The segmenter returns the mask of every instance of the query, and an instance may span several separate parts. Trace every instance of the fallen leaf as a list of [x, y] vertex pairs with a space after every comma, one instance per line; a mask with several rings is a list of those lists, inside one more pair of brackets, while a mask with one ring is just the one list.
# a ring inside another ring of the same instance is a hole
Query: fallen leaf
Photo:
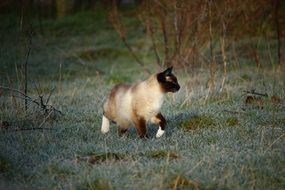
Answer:
[[0, 128], [1, 127], [3, 129], [8, 129], [10, 125], [7, 121], [2, 121]]
[[281, 101], [281, 98], [278, 96], [273, 95], [272, 97], [271, 95], [271, 102], [278, 103], [282, 102]]

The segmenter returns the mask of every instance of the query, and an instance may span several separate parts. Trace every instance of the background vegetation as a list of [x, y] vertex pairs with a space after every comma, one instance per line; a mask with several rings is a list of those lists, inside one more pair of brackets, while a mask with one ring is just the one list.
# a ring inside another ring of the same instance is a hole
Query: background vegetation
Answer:
[[[284, 2], [277, 0], [246, 1], [188, 1], [184, 0], [130, 1], [76, 1], [57, 0], [31, 1], [1, 1], [0, 6], [0, 136], [0, 189], [179, 189], [285, 189], [285, 149], [284, 60], [284, 30], [285, 7]], [[114, 126], [109, 134], [103, 136], [100, 132], [102, 105], [108, 92], [114, 85], [121, 82], [130, 83], [145, 79], [152, 73], [158, 72], [170, 65], [174, 65], [174, 71], [182, 87], [178, 93], [167, 95], [162, 111], [168, 122], [166, 135], [159, 139], [154, 138], [157, 126], [149, 125], [150, 139], [142, 140], [137, 137], [134, 129], [130, 130], [127, 136], [119, 137]]]

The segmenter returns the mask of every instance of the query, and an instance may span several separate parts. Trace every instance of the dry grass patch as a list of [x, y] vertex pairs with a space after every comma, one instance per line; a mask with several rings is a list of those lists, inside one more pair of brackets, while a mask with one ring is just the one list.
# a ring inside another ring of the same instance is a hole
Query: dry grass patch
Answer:
[[122, 160], [126, 157], [124, 155], [116, 153], [108, 152], [106, 153], [96, 153], [86, 156], [77, 156], [76, 159], [78, 161], [83, 161], [87, 162], [91, 164], [95, 164], [108, 161], [111, 160], [120, 161], [118, 160]]
[[89, 182], [87, 182], [78, 186], [76, 189], [79, 190], [111, 190], [113, 189], [111, 183], [109, 181], [100, 179], [96, 179], [96, 180]]
[[170, 189], [175, 190], [182, 190], [187, 189], [192, 190], [196, 190], [200, 189], [200, 187], [199, 183], [194, 180], [192, 180], [180, 175], [176, 176], [175, 176], [171, 179], [170, 184]]
[[158, 150], [153, 150], [155, 151], [150, 151], [146, 153], [146, 156], [150, 158], [159, 159], [163, 158], [178, 159], [179, 157], [176, 153], [172, 151]]
[[210, 116], [204, 115], [197, 115], [187, 120], [182, 121], [178, 126], [185, 130], [195, 130], [204, 128], [215, 127], [217, 124], [215, 120], [215, 119]]

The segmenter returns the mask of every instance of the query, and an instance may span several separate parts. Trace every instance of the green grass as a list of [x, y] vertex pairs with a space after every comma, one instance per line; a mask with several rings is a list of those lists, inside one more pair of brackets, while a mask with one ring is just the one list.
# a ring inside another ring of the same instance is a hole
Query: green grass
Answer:
[[3, 173], [10, 172], [8, 171], [12, 169], [11, 166], [10, 162], [6, 159], [1, 157], [0, 158], [0, 172]]
[[230, 117], [226, 120], [226, 124], [229, 126], [234, 126], [239, 124], [239, 122], [237, 118], [235, 117]]
[[[114, 124], [108, 134], [102, 135], [100, 131], [102, 111], [102, 106], [107, 94], [114, 84], [122, 82], [128, 83], [145, 79], [148, 75], [134, 60], [105, 19], [102, 12], [88, 12], [65, 17], [55, 21], [44, 20], [46, 33], [35, 35], [29, 63], [29, 96], [37, 97], [36, 83], [41, 93], [47, 97], [50, 89], [55, 88], [49, 102], [65, 114], [46, 121], [38, 106], [33, 108], [26, 117], [23, 111], [23, 100], [11, 98], [10, 93], [0, 91], [0, 122], [7, 121], [10, 125], [8, 129], [0, 129], [0, 189], [170, 189], [285, 189], [285, 143], [284, 139], [285, 123], [284, 95], [285, 91], [283, 73], [274, 74], [274, 69], [269, 66], [259, 69], [249, 60], [229, 64], [224, 92], [213, 97], [207, 96], [208, 91], [205, 85], [209, 77], [205, 68], [200, 68], [187, 75], [182, 69], [174, 71], [181, 85], [179, 93], [167, 95], [161, 111], [168, 123], [165, 136], [155, 139], [157, 126], [148, 125], [150, 138], [143, 140], [138, 138], [134, 129], [130, 130], [126, 136], [119, 137]], [[24, 59], [26, 43], [26, 36], [20, 36], [16, 26], [12, 25], [6, 20], [5, 30], [1, 30], [0, 65], [0, 84], [17, 88], [21, 80], [21, 74], [15, 68], [20, 69], [20, 64]], [[272, 94], [274, 89], [282, 100], [280, 103], [267, 102], [262, 109], [252, 106], [245, 105], [242, 91], [251, 88]], [[133, 18], [124, 23], [134, 31], [130, 42], [140, 47], [146, 47], [150, 45], [142, 36], [142, 30]], [[147, 52], [149, 48], [141, 48], [135, 50], [153, 72], [159, 72], [157, 66], [153, 62], [155, 57]], [[40, 127], [48, 128], [44, 130], [15, 130], [23, 128]], [[218, 84], [223, 75], [219, 66], [216, 75]], [[137, 29], [138, 35], [134, 35]]]

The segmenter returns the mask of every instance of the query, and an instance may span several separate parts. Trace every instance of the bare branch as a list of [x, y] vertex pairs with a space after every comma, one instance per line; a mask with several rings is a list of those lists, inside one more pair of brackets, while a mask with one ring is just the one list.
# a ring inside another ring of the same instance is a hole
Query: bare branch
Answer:
[[110, 12], [109, 13], [109, 18], [113, 26], [118, 33], [120, 38], [130, 53], [134, 58], [137, 63], [148, 73], [151, 74], [151, 71], [146, 67], [144, 63], [141, 62], [141, 61], [131, 47], [128, 43], [125, 36], [125, 32], [124, 32], [122, 24], [120, 20], [116, 5], [115, 6], [115, 1], [113, 1], [113, 5]]
[[213, 50], [213, 41], [212, 24], [212, 0], [209, 0], [208, 3], [208, 8], [209, 24], [209, 36], [210, 52], [210, 56], [211, 60], [209, 70], [210, 68], [210, 74], [209, 87], [210, 93], [211, 91], [212, 93], [215, 88], [215, 62]]
[[140, 60], [134, 52], [130, 46], [127, 42], [124, 36], [123, 38], [121, 38], [122, 41], [125, 45], [131, 54], [139, 65], [144, 68], [144, 69], [147, 73], [151, 74], [151, 72]]
[[[12, 95], [17, 98], [23, 99], [28, 102], [29, 101], [34, 103], [42, 109], [45, 113], [46, 114], [50, 112], [56, 112], [62, 115], [64, 114], [59, 110], [54, 107], [55, 106], [49, 105], [46, 103], [44, 103], [43, 96], [40, 96], [39, 94], [39, 101], [36, 100], [38, 99], [33, 99], [30, 97], [26, 95], [22, 92], [16, 89], [11, 88], [3, 86], [0, 86], [0, 89], [6, 90], [18, 93], [19, 95]], [[20, 94], [22, 96], [19, 96]]]
[[147, 28], [148, 28], [151, 40], [154, 52], [157, 62], [158, 65], [161, 66], [161, 62], [158, 51], [158, 48], [157, 48], [154, 36], [154, 30], [153, 32], [152, 22], [150, 18], [147, 18], [146, 22]]
[[11, 91], [16, 92], [29, 99], [32, 99], [24, 93], [19, 90], [13, 88], [2, 86], [0, 86], [0, 89], [7, 90]]
[[169, 45], [167, 33], [166, 27], [165, 18], [160, 18], [161, 30], [162, 30], [164, 45], [164, 53], [165, 55], [164, 64], [168, 66], [170, 65], [169, 52]]
[[[27, 52], [25, 61], [24, 66], [24, 78], [25, 76], [24, 83], [25, 81], [24, 87], [24, 91], [25, 95], [27, 95], [28, 79], [28, 60], [30, 55], [32, 44], [32, 38], [33, 34], [32, 25], [30, 25], [30, 31], [28, 31], [29, 39], [28, 49]], [[27, 100], [25, 100], [25, 110], [27, 110]]]
[[274, 19], [276, 27], [277, 41], [277, 51], [278, 63], [279, 67], [281, 63], [281, 47], [280, 32], [280, 27], [278, 11], [280, 5], [280, 1], [278, 0], [274, 0]]
[[39, 107], [39, 104], [36, 100], [35, 98], [34, 100], [29, 97], [29, 98], [16, 95], [13, 95], [14, 97], [22, 99], [26, 101], [29, 101], [34, 103], [38, 105]]
[[34, 127], [32, 128], [18, 128], [14, 129], [10, 130], [12, 129], [8, 130], [10, 129], [5, 130], [5, 134], [7, 132], [12, 132], [23, 131], [27, 131], [42, 130], [53, 130], [53, 128], [41, 127]]
[[226, 32], [226, 28], [224, 19], [224, 15], [222, 18], [222, 25], [223, 27], [221, 41], [221, 49], [223, 61], [223, 77], [221, 86], [220, 90], [220, 94], [223, 91], [224, 85], [226, 79], [227, 71], [227, 61], [225, 49], [225, 44]]
[[261, 96], [268, 97], [268, 94], [267, 93], [263, 94], [263, 93], [256, 92], [255, 89], [251, 89], [253, 90], [244, 90], [243, 92], [250, 94], [255, 95]]
[[53, 87], [50, 91], [45, 104], [47, 104], [49, 101], [51, 96], [55, 89], [55, 87]]

